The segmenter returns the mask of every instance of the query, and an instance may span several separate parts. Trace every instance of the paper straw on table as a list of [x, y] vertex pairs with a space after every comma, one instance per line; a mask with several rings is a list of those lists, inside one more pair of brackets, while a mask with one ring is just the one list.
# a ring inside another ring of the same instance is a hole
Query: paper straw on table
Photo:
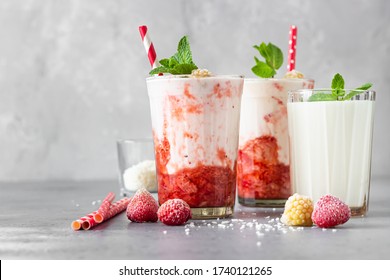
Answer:
[[71, 225], [72, 229], [76, 231], [81, 229], [82, 228], [82, 224], [87, 220], [91, 218], [89, 217], [93, 217], [96, 213], [97, 215], [97, 211], [95, 211], [78, 219], [72, 222]]
[[[118, 201], [117, 201], [111, 205], [111, 206], [106, 217], [105, 217], [103, 221], [105, 221], [109, 219], [126, 210], [127, 206], [130, 201], [130, 198], [126, 197]], [[89, 217], [83, 221], [82, 225], [81, 225], [84, 230], [88, 230], [97, 225], [97, 224], [93, 218], [94, 217], [90, 218]]]
[[107, 219], [109, 219], [124, 211], [127, 207], [129, 203], [131, 200], [131, 198], [127, 197], [125, 197], [118, 201], [117, 201], [111, 205], [108, 215]]
[[139, 26], [139, 30], [144, 46], [146, 52], [148, 56], [148, 58], [152, 68], [153, 69], [160, 66], [159, 62], [158, 62], [156, 53], [154, 47], [153, 43], [151, 40], [149, 35], [147, 26]]
[[287, 70], [290, 71], [295, 70], [296, 60], [296, 53], [297, 35], [297, 27], [294, 25], [292, 25], [291, 24], [289, 36], [290, 34], [289, 44], [288, 61]]
[[105, 198], [101, 204], [99, 208], [93, 218], [96, 223], [100, 223], [103, 222], [103, 221], [108, 214], [111, 204], [115, 197], [115, 194], [112, 192], [110, 192]]

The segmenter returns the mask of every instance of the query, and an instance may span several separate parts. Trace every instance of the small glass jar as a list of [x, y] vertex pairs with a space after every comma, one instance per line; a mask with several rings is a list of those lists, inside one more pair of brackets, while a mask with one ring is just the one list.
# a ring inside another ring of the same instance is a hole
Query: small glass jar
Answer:
[[117, 150], [119, 169], [119, 179], [121, 191], [121, 195], [126, 196], [132, 195], [135, 192], [140, 188], [145, 188], [151, 192], [157, 192], [157, 186], [156, 171], [154, 155], [154, 148], [152, 139], [122, 139], [117, 141]]

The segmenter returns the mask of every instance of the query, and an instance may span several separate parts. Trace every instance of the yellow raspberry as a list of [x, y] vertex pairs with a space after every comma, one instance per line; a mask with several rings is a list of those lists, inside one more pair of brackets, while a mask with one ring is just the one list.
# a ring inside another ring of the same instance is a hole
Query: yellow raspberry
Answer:
[[313, 223], [311, 217], [313, 210], [313, 201], [309, 197], [301, 195], [295, 193], [294, 195], [290, 196], [286, 202], [284, 212], [281, 218], [281, 222], [286, 225], [293, 226], [312, 226]]

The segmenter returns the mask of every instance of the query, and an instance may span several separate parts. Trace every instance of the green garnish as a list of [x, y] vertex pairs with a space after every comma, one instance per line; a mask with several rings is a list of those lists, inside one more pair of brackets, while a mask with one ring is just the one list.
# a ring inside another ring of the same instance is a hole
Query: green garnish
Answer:
[[254, 57], [256, 64], [252, 69], [252, 72], [256, 75], [263, 78], [269, 78], [273, 77], [278, 69], [282, 66], [283, 62], [283, 54], [281, 50], [276, 46], [271, 43], [267, 45], [263, 42], [258, 46], [252, 46], [258, 50], [260, 54], [265, 60], [265, 62], [259, 60], [256, 56]]
[[331, 85], [332, 92], [331, 94], [321, 93], [321, 92], [314, 94], [308, 98], [308, 101], [340, 101], [349, 100], [355, 96], [361, 93], [361, 90], [367, 90], [372, 87], [372, 83], [367, 83], [353, 90], [351, 90], [347, 95], [347, 93], [344, 89], [345, 83], [343, 78], [338, 72], [333, 78]]
[[162, 73], [168, 73], [176, 75], [187, 74], [191, 74], [192, 70], [198, 69], [198, 67], [193, 63], [192, 59], [192, 55], [190, 47], [187, 36], [183, 36], [179, 42], [177, 52], [173, 56], [169, 58], [162, 59], [158, 62], [162, 65], [153, 69], [148, 73], [151, 75]]

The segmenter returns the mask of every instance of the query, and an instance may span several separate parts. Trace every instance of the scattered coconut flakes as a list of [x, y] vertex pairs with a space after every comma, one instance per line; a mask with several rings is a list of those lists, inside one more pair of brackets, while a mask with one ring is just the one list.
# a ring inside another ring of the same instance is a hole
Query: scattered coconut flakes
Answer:
[[264, 233], [257, 231], [256, 230], [256, 235], [259, 237], [261, 237], [265, 235]]

